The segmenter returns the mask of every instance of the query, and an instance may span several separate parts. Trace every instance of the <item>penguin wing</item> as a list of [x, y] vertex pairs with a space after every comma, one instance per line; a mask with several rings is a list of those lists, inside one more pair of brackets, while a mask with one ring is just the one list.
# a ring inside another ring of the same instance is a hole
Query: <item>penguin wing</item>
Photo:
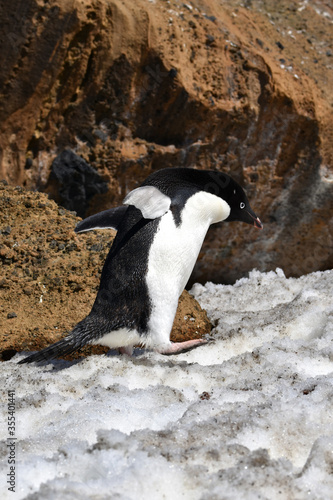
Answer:
[[[145, 219], [155, 219], [162, 216], [169, 210], [171, 203], [171, 199], [165, 195], [157, 188], [153, 186], [145, 186], [134, 189], [126, 196], [123, 203], [126, 205], [132, 205], [141, 211], [142, 215]], [[127, 206], [122, 206], [106, 210], [91, 216], [79, 222], [75, 228], [75, 232], [78, 233], [84, 232], [96, 229], [104, 229], [109, 228], [118, 230], [121, 223], [128, 208]]]
[[139, 209], [145, 219], [155, 219], [162, 216], [169, 210], [171, 203], [171, 198], [164, 194], [157, 188], [153, 186], [142, 186], [135, 189], [128, 194], [123, 201], [124, 205], [132, 205]]
[[75, 232], [79, 233], [96, 229], [106, 229], [108, 228], [118, 230], [119, 226], [123, 219], [128, 207], [121, 206], [121, 207], [112, 208], [93, 215], [79, 222], [75, 228]]

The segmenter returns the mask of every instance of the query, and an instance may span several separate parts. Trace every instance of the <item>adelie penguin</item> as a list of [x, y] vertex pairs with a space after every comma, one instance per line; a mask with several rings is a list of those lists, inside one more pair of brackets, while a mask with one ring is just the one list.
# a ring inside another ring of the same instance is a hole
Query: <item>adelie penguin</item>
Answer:
[[114, 228], [117, 233], [103, 267], [99, 290], [90, 314], [76, 325], [64, 339], [20, 361], [20, 363], [40, 362], [71, 353], [87, 344], [99, 344], [113, 348], [119, 348], [120, 352], [131, 354], [134, 345], [141, 345], [164, 354], [178, 353], [206, 342], [202, 338], [178, 343], [170, 342], [170, 336], [179, 298], [189, 278], [210, 225], [223, 221], [241, 221], [262, 229], [261, 221], [252, 210], [241, 186], [225, 173], [184, 168], [171, 168], [154, 172], [141, 185], [126, 196], [122, 206], [104, 211], [81, 221], [74, 230], [78, 233], [98, 229]]

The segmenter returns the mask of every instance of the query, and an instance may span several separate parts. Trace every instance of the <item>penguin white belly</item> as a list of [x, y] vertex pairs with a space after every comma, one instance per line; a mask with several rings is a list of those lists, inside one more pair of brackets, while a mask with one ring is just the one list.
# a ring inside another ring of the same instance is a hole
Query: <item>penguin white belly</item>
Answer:
[[141, 343], [142, 339], [139, 333], [135, 330], [130, 330], [127, 328], [120, 328], [122, 329], [112, 331], [97, 339], [91, 340], [91, 344], [101, 345], [106, 346], [110, 348], [117, 348], [127, 346], [133, 346]]
[[171, 211], [167, 212], [161, 219], [159, 227], [150, 249], [148, 263], [148, 270], [146, 279], [152, 306], [152, 311], [148, 325], [149, 329], [148, 336], [145, 342], [146, 347], [157, 347], [170, 345], [170, 334], [178, 303], [179, 298], [192, 272], [206, 234], [210, 224], [222, 220], [227, 217], [230, 211], [229, 206], [220, 198], [209, 193], [200, 192], [190, 198], [181, 213], [181, 224], [177, 227]]

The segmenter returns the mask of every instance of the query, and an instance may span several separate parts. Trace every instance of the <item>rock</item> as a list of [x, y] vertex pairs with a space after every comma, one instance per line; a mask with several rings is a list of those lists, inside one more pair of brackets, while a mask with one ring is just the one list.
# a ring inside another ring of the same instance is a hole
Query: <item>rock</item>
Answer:
[[[53, 160], [49, 179], [45, 189], [56, 201], [69, 210], [74, 210], [80, 217], [84, 217], [92, 197], [96, 195], [106, 193], [108, 190], [107, 182], [103, 181], [98, 172], [83, 159], [70, 150], [65, 150]], [[60, 215], [63, 215], [61, 209], [59, 209]]]
[[[1, 298], [0, 319], [0, 340], [3, 360], [8, 359], [17, 352], [41, 349], [65, 336], [83, 317], [89, 313], [98, 289], [101, 270], [115, 233], [113, 230], [95, 231], [80, 235], [74, 234], [74, 228], [80, 219], [63, 208], [60, 216], [58, 205], [42, 193], [16, 190], [9, 186], [0, 185], [0, 227], [5, 226], [4, 221], [12, 217], [15, 223], [9, 236], [17, 243], [12, 250], [14, 260], [7, 261], [7, 249], [2, 256], [1, 249], [6, 247], [7, 240], [3, 237], [0, 241], [0, 273], [2, 277], [0, 281]], [[184, 292], [181, 298], [172, 333], [172, 340], [184, 340], [201, 337], [210, 332], [211, 326], [206, 314], [188, 293]], [[70, 359], [93, 353], [105, 353], [109, 349], [99, 346], [93, 347], [89, 346], [68, 357]], [[30, 209], [26, 209], [26, 204], [29, 199]], [[8, 321], [18, 317], [20, 321]]]
[[1, 231], [3, 235], [9, 235], [11, 232], [11, 227], [9, 226], [7, 226]]
[[207, 34], [206, 37], [206, 43], [207, 45], [211, 45], [215, 44], [215, 37], [209, 34]]
[[[225, 170], [245, 187], [255, 210], [264, 222], [264, 231], [256, 233], [250, 227], [235, 223], [221, 225], [211, 228], [191, 281], [233, 282], [255, 267], [264, 272], [281, 266], [289, 277], [332, 267], [333, 183], [332, 103], [333, 99], [331, 52], [332, 9], [325, 0], [317, 0], [315, 10], [310, 3], [299, 9], [299, 1], [280, 0], [277, 13], [275, 1], [236, 3], [232, 0], [221, 2], [206, 0], [184, 8], [182, 2], [173, 4], [172, 20], [165, 2], [120, 0], [72, 2], [68, 0], [26, 1], [19, 12], [14, 1], [3, 0], [0, 7], [3, 60], [0, 66], [0, 176], [11, 184], [49, 192], [64, 205], [87, 215], [120, 204], [128, 191], [138, 185], [150, 172], [163, 167], [188, 166]], [[60, 157], [68, 150], [99, 173], [88, 186], [99, 186], [90, 197], [85, 175], [79, 170], [79, 180], [71, 184], [71, 176], [52, 181], [51, 171], [54, 159]], [[108, 191], [104, 192], [103, 181], [108, 183]]]
[[7, 314], [7, 319], [12, 319], [17, 317], [17, 314], [15, 312], [11, 312]]
[[197, 301], [196, 301], [185, 289], [180, 298], [178, 306], [177, 314], [174, 321], [171, 338], [175, 342], [180, 342], [195, 338], [199, 338], [211, 332], [212, 326], [208, 318], [206, 311], [202, 309]]
[[17, 351], [13, 349], [6, 349], [2, 351], [1, 350], [0, 357], [1, 355], [0, 359], [3, 361], [7, 361], [9, 360], [16, 355]]

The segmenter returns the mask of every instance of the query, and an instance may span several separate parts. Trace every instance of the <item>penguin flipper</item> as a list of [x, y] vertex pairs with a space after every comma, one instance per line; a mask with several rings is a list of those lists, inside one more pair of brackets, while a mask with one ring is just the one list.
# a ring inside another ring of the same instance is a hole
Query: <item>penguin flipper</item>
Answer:
[[120, 206], [106, 210], [88, 217], [85, 219], [79, 222], [75, 228], [75, 232], [79, 233], [96, 229], [106, 229], [108, 228], [117, 230], [120, 224], [123, 219], [128, 207], [124, 206]]
[[[154, 219], [163, 215], [169, 210], [171, 203], [171, 199], [154, 186], [142, 186], [131, 191], [124, 199], [124, 205], [132, 205], [141, 211], [144, 218], [149, 219]], [[79, 233], [97, 229], [111, 229], [118, 230], [128, 208], [127, 206], [120, 206], [97, 213], [79, 222], [75, 228], [75, 232]]]
[[157, 188], [153, 186], [142, 186], [129, 192], [123, 201], [124, 205], [132, 205], [139, 209], [145, 219], [155, 219], [164, 215], [169, 209], [171, 205], [171, 198], [163, 193]]

